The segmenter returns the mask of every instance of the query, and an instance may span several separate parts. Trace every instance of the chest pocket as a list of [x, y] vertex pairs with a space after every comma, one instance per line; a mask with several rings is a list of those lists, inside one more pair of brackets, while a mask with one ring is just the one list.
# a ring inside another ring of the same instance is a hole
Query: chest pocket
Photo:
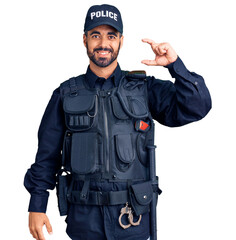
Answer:
[[69, 95], [64, 98], [63, 107], [65, 114], [66, 126], [67, 124], [68, 129], [72, 130], [73, 131], [82, 131], [90, 129], [94, 124], [96, 120], [97, 116], [98, 102], [97, 95], [78, 95], [74, 96]]
[[120, 103], [121, 103], [123, 109], [127, 115], [133, 118], [137, 119], [144, 118], [148, 117], [149, 112], [148, 108], [146, 90], [146, 85], [144, 80], [140, 79], [128, 80], [125, 78], [123, 78], [120, 85], [119, 86], [117, 93], [118, 98]]

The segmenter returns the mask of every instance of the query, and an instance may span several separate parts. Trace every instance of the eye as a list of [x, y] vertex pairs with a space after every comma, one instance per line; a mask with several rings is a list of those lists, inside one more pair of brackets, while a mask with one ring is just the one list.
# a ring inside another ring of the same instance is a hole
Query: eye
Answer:
[[117, 38], [113, 35], [109, 35], [111, 36], [108, 36], [109, 40], [113, 40]]
[[99, 37], [99, 35], [94, 35], [96, 34], [92, 35], [93, 40], [94, 39], [98, 39]]

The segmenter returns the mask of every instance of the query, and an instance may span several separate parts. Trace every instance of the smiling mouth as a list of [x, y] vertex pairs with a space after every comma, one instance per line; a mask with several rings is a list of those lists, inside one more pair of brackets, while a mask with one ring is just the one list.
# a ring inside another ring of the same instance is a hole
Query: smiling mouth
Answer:
[[99, 55], [104, 56], [108, 55], [110, 52], [111, 51], [96, 51]]

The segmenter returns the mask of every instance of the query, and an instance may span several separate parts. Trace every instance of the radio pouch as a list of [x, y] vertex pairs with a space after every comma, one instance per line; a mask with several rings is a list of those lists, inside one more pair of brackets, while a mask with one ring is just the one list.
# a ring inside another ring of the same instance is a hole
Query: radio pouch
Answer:
[[[69, 174], [65, 171], [64, 170], [60, 170], [59, 174], [57, 176], [57, 181], [56, 185], [58, 201], [58, 204], [60, 215], [61, 216], [67, 215], [68, 209], [68, 202], [67, 197], [68, 189], [70, 184], [71, 174]], [[66, 173], [65, 174], [65, 175], [62, 174]]]

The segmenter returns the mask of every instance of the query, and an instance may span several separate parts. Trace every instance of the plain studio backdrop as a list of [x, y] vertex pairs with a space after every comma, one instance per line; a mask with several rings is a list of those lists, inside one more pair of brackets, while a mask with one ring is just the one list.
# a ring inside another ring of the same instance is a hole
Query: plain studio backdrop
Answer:
[[[171, 80], [168, 70], [162, 67], [149, 67], [140, 63], [144, 59], [153, 59], [154, 55], [149, 45], [141, 42], [141, 38], [150, 38], [158, 42], [169, 42], [189, 69], [203, 76], [212, 96], [213, 108], [203, 120], [180, 128], [169, 128], [156, 123], [157, 171], [163, 193], [160, 197], [157, 209], [158, 215], [158, 240], [180, 239], [185, 240], [223, 240], [235, 240], [236, 210], [235, 175], [235, 120], [236, 114], [235, 85], [235, 61], [236, 57], [235, 44], [235, 8], [233, 1], [201, 0], [196, 1], [184, 0], [116, 1], [42, 0], [38, 1], [26, 0], [6, 0], [0, 2], [0, 13], [1, 35], [0, 39], [1, 119], [0, 129], [1, 145], [1, 205], [1, 239], [32, 239], [28, 229], [28, 205], [30, 196], [23, 186], [23, 179], [26, 171], [34, 161], [37, 148], [37, 132], [43, 114], [52, 92], [61, 82], [85, 72], [89, 63], [85, 48], [82, 42], [83, 28], [86, 12], [91, 5], [104, 3], [115, 4], [122, 13], [124, 25], [124, 45], [120, 52], [119, 61], [121, 68], [125, 70], [145, 70], [148, 75], [153, 75], [157, 78]], [[55, 191], [50, 192], [47, 214], [53, 227], [53, 236], [48, 236], [44, 228], [46, 239], [69, 239], [65, 232], [66, 225], [63, 217], [59, 216]]]

